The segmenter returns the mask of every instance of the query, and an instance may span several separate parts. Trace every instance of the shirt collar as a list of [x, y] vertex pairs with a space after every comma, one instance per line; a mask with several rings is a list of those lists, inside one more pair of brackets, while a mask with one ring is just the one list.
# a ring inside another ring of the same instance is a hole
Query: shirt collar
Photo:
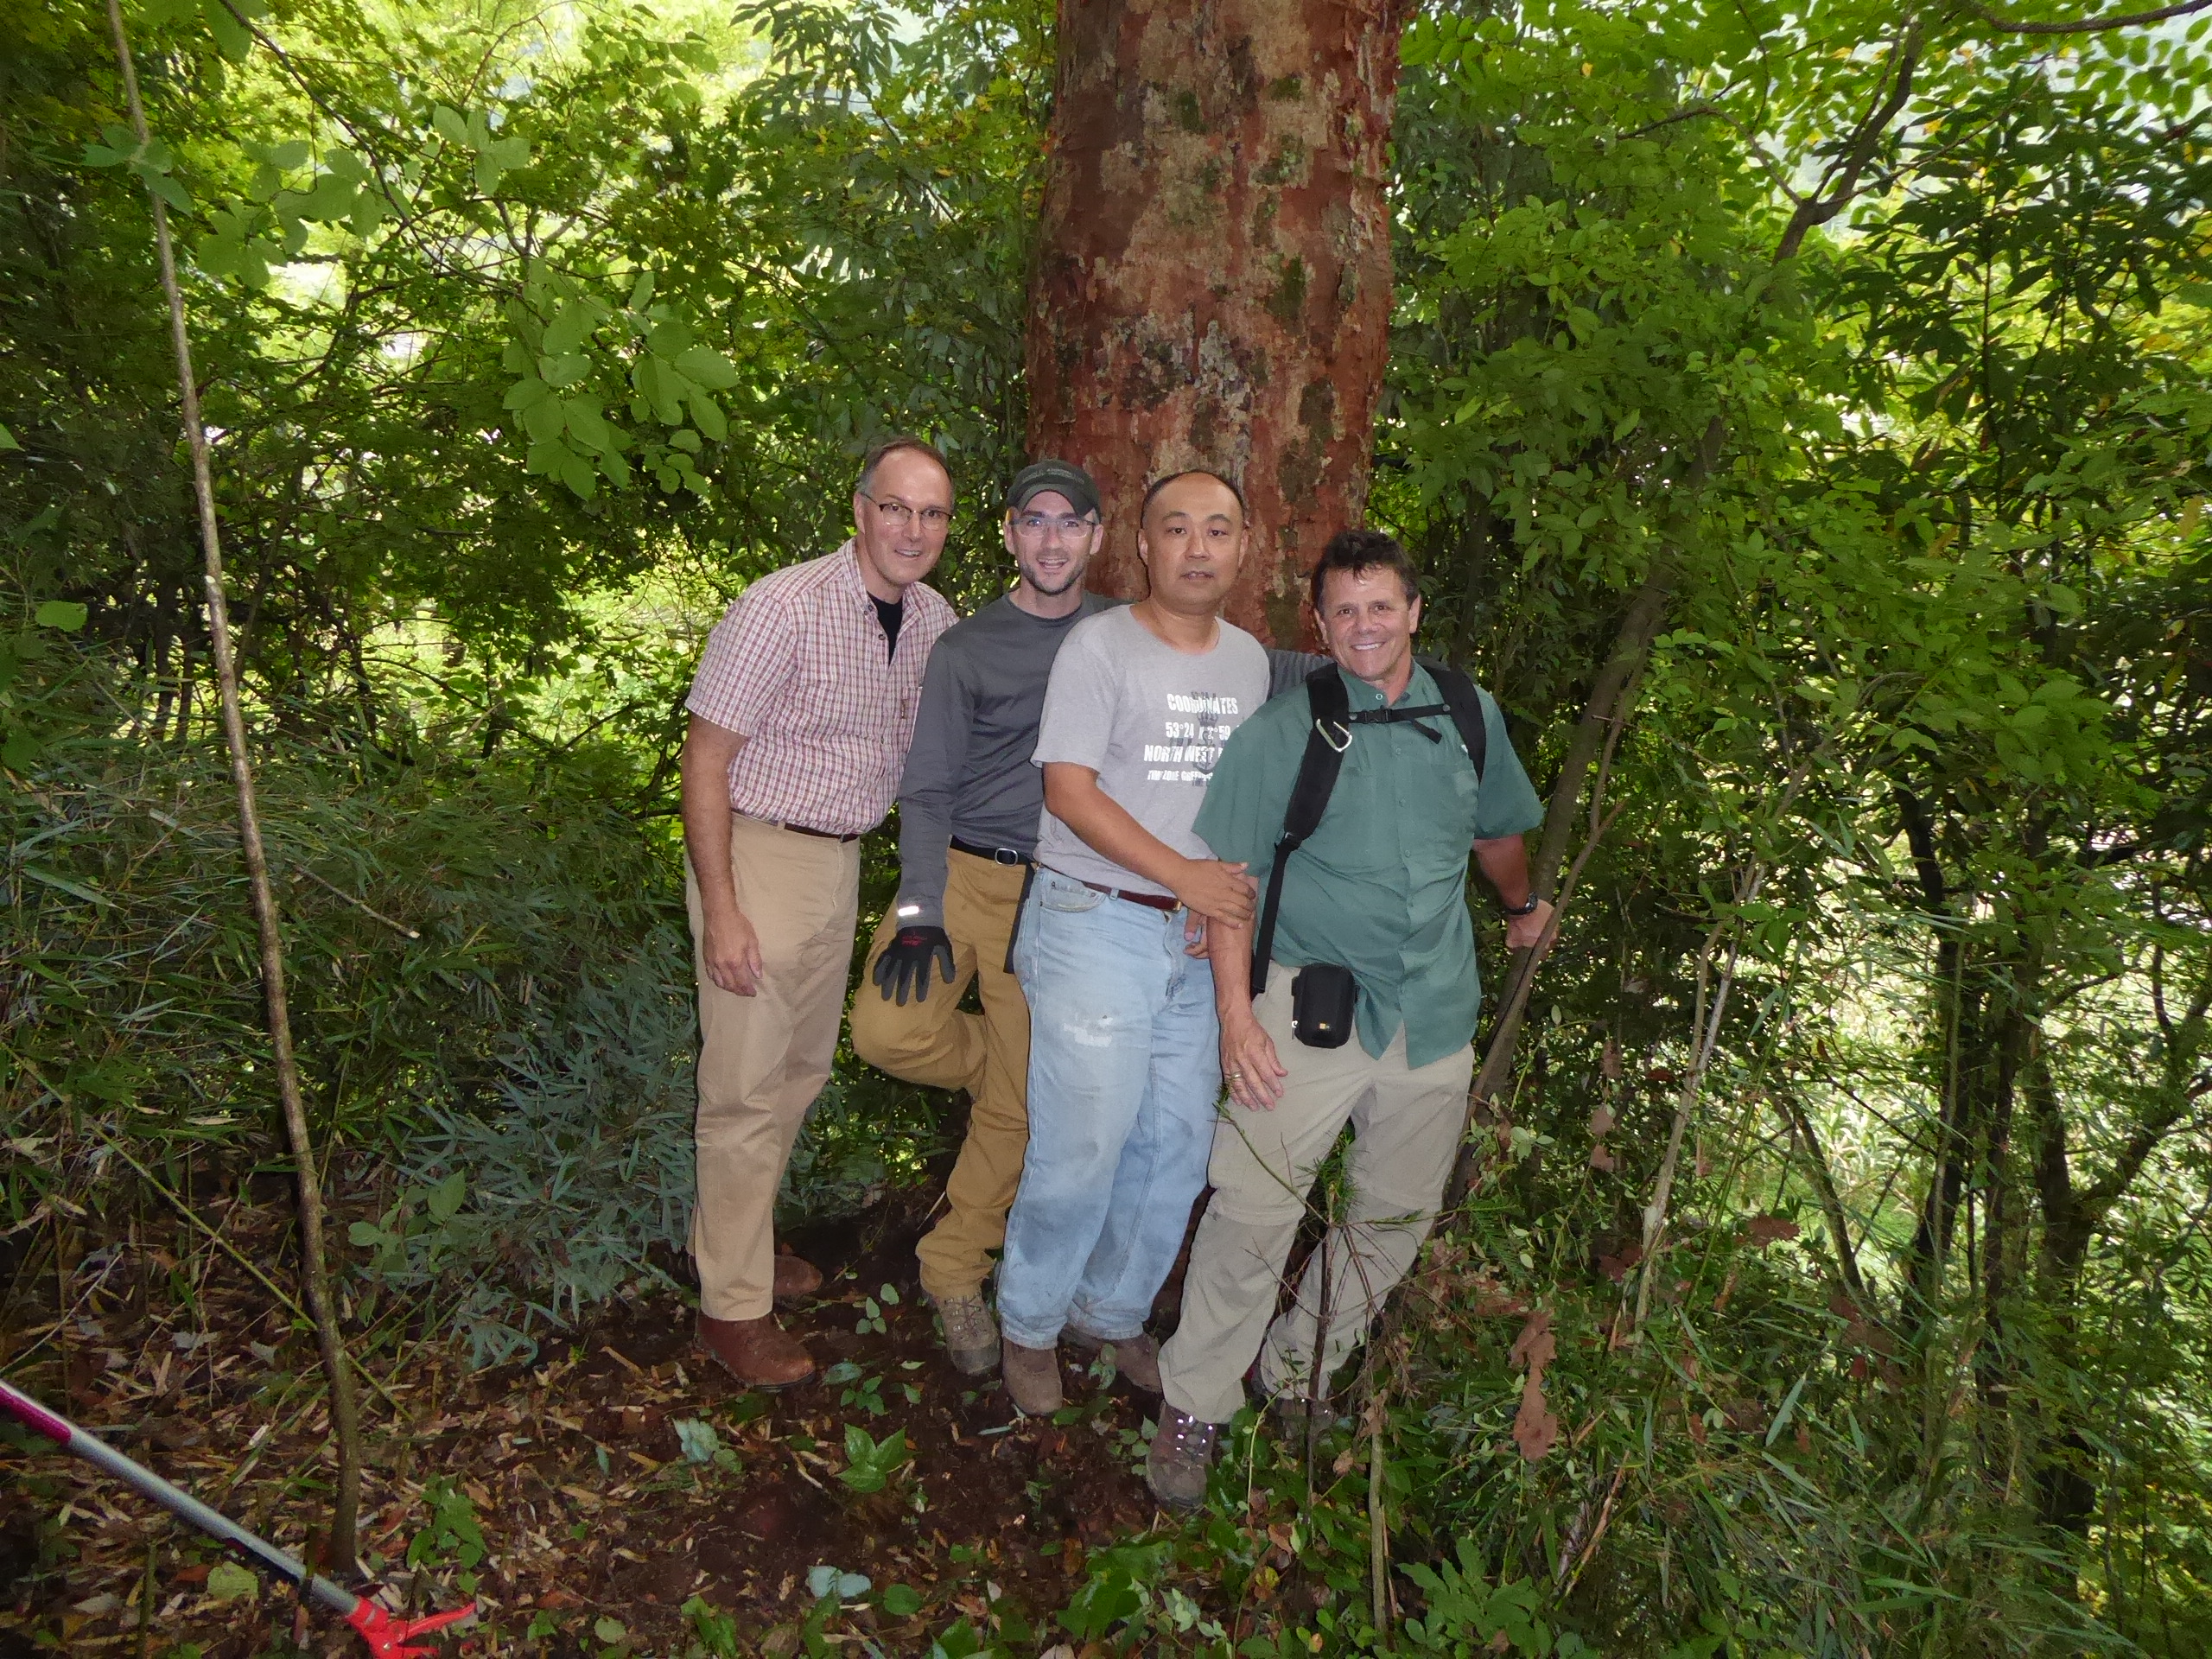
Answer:
[[[1440, 699], [1435, 683], [1424, 667], [1416, 659], [1405, 691], [1390, 707], [1417, 706]], [[1350, 710], [1362, 713], [1385, 706], [1382, 693], [1339, 665], [1338, 671], [1348, 691]]]
[[867, 611], [873, 598], [867, 588], [860, 569], [856, 538], [848, 538], [835, 556], [839, 561], [838, 582], [848, 589], [854, 601]]

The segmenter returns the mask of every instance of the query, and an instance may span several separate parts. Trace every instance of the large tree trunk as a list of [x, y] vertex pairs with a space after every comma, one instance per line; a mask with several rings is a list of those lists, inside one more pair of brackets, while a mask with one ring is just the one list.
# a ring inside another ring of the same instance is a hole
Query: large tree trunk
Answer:
[[1395, 0], [1233, 0], [1149, 5], [1129, 0], [1061, 0], [1057, 100], [1027, 340], [1030, 452], [1072, 459], [1091, 469], [1104, 494], [1109, 534], [1093, 583], [1109, 593], [1141, 594], [1145, 581], [1135, 555], [1136, 512], [1147, 480], [1181, 467], [1205, 466], [1236, 480], [1247, 494], [1254, 539], [1229, 609], [1233, 620], [1286, 644], [1299, 632], [1298, 579], [1336, 529], [1364, 522], [1374, 416], [1383, 374], [1391, 291], [1385, 162], [1397, 73], [1401, 12]]

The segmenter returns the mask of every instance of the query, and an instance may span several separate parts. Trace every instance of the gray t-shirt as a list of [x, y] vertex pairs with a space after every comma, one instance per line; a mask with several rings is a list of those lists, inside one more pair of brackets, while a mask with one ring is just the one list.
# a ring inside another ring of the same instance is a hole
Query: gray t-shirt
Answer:
[[[1065, 761], [1096, 770], [1103, 790], [1164, 844], [1191, 859], [1213, 856], [1192, 828], [1212, 770], [1230, 733], [1268, 699], [1271, 682], [1268, 655], [1252, 634], [1224, 621], [1213, 650], [1198, 655], [1179, 652], [1158, 639], [1127, 607], [1084, 620], [1070, 632], [1052, 668], [1034, 758], [1038, 765]], [[1106, 860], [1046, 809], [1041, 814], [1036, 855], [1039, 864], [1079, 880], [1166, 896], [1166, 889]]]

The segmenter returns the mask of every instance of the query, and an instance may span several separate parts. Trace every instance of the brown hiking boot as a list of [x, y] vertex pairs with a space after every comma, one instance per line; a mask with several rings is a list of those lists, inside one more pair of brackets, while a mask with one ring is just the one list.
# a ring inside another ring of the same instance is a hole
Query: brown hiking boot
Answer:
[[1158, 1341], [1147, 1332], [1130, 1338], [1108, 1341], [1071, 1326], [1065, 1329], [1062, 1338], [1071, 1346], [1087, 1353], [1095, 1353], [1103, 1347], [1111, 1347], [1117, 1372], [1137, 1388], [1155, 1395], [1161, 1392]]
[[1218, 1425], [1202, 1421], [1163, 1402], [1160, 1423], [1147, 1455], [1146, 1477], [1147, 1486], [1160, 1503], [1170, 1509], [1186, 1511], [1198, 1508], [1205, 1499]]
[[1001, 1339], [995, 1322], [980, 1294], [931, 1296], [942, 1321], [946, 1348], [952, 1363], [963, 1374], [973, 1376], [986, 1376], [1000, 1365]]
[[1018, 1412], [1024, 1416], [1047, 1416], [1062, 1408], [1064, 1402], [1057, 1345], [1043, 1349], [1027, 1348], [1004, 1338], [1001, 1345], [1001, 1367], [1004, 1383]]
[[789, 1303], [811, 1294], [820, 1287], [823, 1278], [819, 1270], [794, 1254], [784, 1250], [773, 1257], [773, 1300], [779, 1303]]
[[814, 1373], [815, 1363], [803, 1344], [780, 1329], [772, 1314], [745, 1320], [718, 1320], [701, 1313], [697, 1320], [697, 1343], [743, 1387], [771, 1393], [807, 1380]]

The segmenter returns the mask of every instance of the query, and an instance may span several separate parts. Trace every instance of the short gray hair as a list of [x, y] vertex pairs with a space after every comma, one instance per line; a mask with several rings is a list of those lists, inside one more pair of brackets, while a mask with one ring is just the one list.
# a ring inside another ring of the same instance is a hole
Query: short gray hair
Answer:
[[912, 452], [925, 456], [936, 464], [951, 482], [951, 472], [944, 456], [936, 446], [918, 435], [897, 435], [876, 445], [866, 455], [855, 487], [856, 493], [873, 499], [872, 488], [877, 470], [885, 459], [897, 452]]

